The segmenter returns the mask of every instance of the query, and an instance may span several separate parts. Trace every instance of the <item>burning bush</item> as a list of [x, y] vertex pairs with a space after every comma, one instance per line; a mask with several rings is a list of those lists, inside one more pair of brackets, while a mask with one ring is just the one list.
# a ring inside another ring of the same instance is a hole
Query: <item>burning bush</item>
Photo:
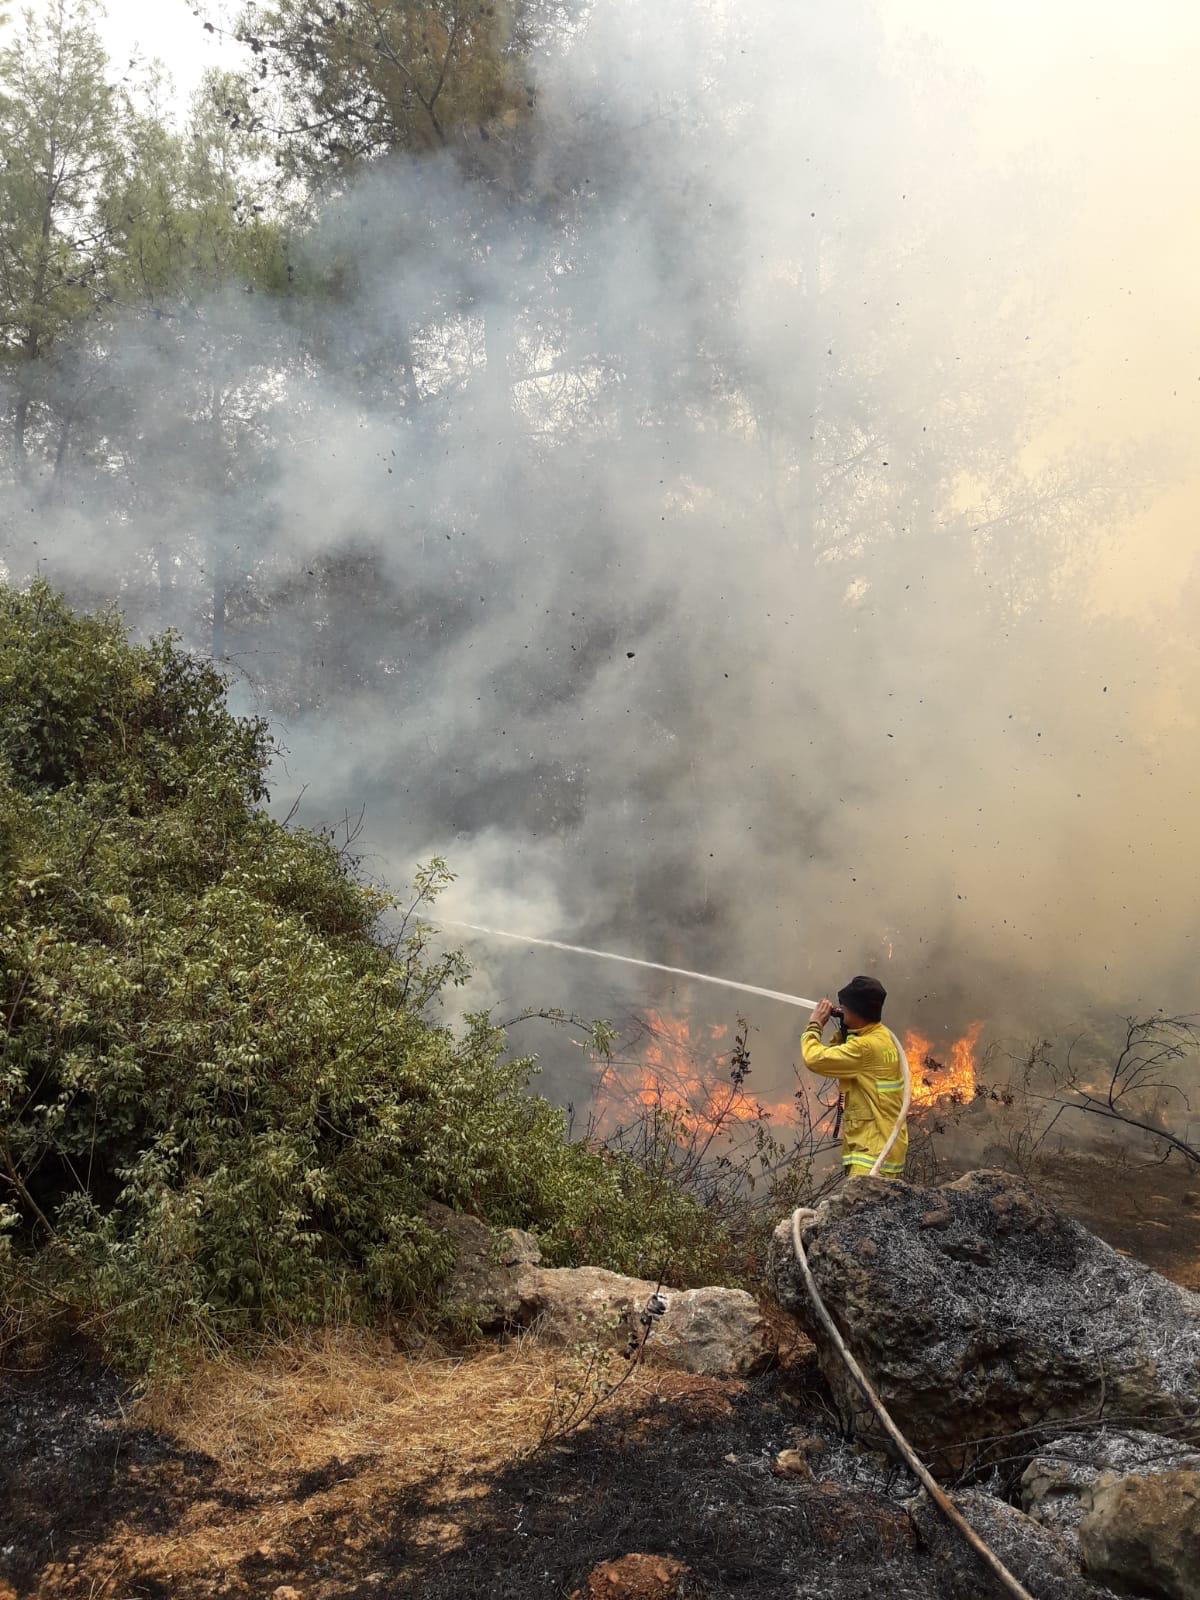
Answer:
[[442, 989], [466, 975], [458, 956], [431, 959], [415, 914], [446, 874], [441, 862], [425, 870], [393, 936], [383, 934], [392, 899], [355, 879], [353, 860], [328, 837], [284, 827], [262, 809], [271, 744], [266, 725], [229, 714], [222, 677], [165, 639], [134, 647], [115, 616], [76, 617], [43, 585], [23, 595], [0, 588], [0, 997], [0, 1241], [7, 1292], [71, 1308], [128, 1357], [145, 1364], [165, 1347], [411, 1303], [433, 1292], [449, 1249], [423, 1218], [430, 1198], [540, 1231], [547, 1260], [587, 1259], [628, 1271], [670, 1266], [679, 1279], [711, 1253], [713, 1228], [696, 1201], [652, 1187], [634, 1164], [566, 1143], [560, 1113], [525, 1090], [533, 1062], [504, 1059], [504, 1035], [481, 1014], [459, 1035], [430, 1019]]

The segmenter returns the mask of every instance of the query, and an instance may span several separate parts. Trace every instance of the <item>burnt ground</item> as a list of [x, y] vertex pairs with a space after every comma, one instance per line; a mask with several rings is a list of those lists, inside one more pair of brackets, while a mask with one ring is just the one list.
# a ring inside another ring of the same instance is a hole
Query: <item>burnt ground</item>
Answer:
[[[714, 1600], [865, 1597], [952, 1600], [991, 1592], [964, 1551], [903, 1505], [913, 1487], [897, 1469], [840, 1441], [812, 1357], [800, 1346], [773, 1371], [743, 1384], [644, 1371], [586, 1426], [552, 1442], [537, 1444], [564, 1391], [585, 1381], [567, 1357], [529, 1346], [430, 1356], [378, 1339], [369, 1348], [332, 1337], [328, 1350], [281, 1349], [273, 1360], [217, 1368], [173, 1409], [136, 1406], [83, 1346], [66, 1347], [19, 1370], [10, 1352], [0, 1384], [0, 1600], [29, 1596], [44, 1600], [261, 1600], [287, 1585], [303, 1600], [472, 1600], [566, 1600], [598, 1563], [636, 1551], [679, 1557], [691, 1572], [684, 1592]], [[1197, 1185], [1165, 1167], [1124, 1174], [1103, 1160], [1068, 1163], [1040, 1183], [1096, 1231], [1180, 1281], [1195, 1283], [1200, 1253], [1200, 1209], [1184, 1199]], [[812, 1478], [778, 1476], [772, 1464], [800, 1433], [829, 1441]], [[1080, 1600], [1081, 1590], [1039, 1574], [1039, 1600]]]
[[102, 1367], [89, 1347], [70, 1344], [43, 1358], [28, 1357], [25, 1367], [5, 1366], [0, 1393], [0, 1577], [20, 1594], [59, 1591], [41, 1586], [44, 1577], [53, 1585], [62, 1562], [82, 1557], [101, 1544], [117, 1520], [151, 1531], [166, 1528], [198, 1491], [229, 1504], [237, 1497], [216, 1487], [217, 1464], [180, 1447], [164, 1434], [124, 1422], [123, 1385]]
[[[679, 1376], [610, 1409], [584, 1430], [481, 1470], [429, 1472], [390, 1486], [377, 1455], [331, 1459], [318, 1471], [225, 1473], [211, 1457], [182, 1449], [168, 1435], [121, 1426], [115, 1387], [75, 1354], [21, 1380], [4, 1413], [5, 1489], [0, 1567], [16, 1595], [119, 1600], [258, 1600], [283, 1587], [288, 1600], [374, 1600], [391, 1596], [427, 1600], [559, 1600], [574, 1593], [597, 1563], [634, 1551], [677, 1556], [689, 1569], [681, 1594], [717, 1600], [888, 1595], [923, 1600], [967, 1600], [986, 1592], [972, 1563], [938, 1530], [915, 1522], [899, 1500], [912, 1490], [897, 1468], [851, 1451], [834, 1436], [813, 1363], [803, 1359], [744, 1384]], [[813, 1480], [777, 1476], [771, 1463], [798, 1431], [825, 1430], [831, 1449]]]
[[1176, 1157], [1165, 1162], [1148, 1161], [1115, 1144], [1092, 1155], [1063, 1156], [1047, 1163], [1034, 1177], [1038, 1188], [1052, 1201], [1114, 1247], [1141, 1260], [1185, 1287], [1200, 1291], [1200, 1172]]

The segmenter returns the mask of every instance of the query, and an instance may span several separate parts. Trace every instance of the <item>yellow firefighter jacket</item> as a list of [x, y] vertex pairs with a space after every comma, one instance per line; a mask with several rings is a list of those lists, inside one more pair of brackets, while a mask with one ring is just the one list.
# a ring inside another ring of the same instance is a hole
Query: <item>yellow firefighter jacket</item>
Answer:
[[[802, 1055], [810, 1071], [838, 1081], [843, 1095], [842, 1136], [842, 1160], [847, 1177], [866, 1175], [889, 1137], [901, 1108], [903, 1091], [902, 1068], [894, 1039], [883, 1023], [873, 1023], [850, 1033], [842, 1031], [833, 1045], [824, 1045], [819, 1026], [810, 1022], [802, 1037]], [[880, 1177], [897, 1177], [903, 1174], [908, 1140], [906, 1127], [900, 1133], [880, 1171]]]

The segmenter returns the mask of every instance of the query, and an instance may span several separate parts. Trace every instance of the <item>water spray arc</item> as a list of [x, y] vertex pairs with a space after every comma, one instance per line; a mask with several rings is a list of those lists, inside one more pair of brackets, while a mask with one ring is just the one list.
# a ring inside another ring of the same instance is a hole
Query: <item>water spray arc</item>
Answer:
[[[732, 989], [797, 1007], [813, 1009], [817, 1002], [807, 998], [722, 977], [577, 945], [449, 919], [430, 919], [442, 927], [463, 929], [487, 937], [505, 939], [597, 959], [603, 959], [648, 970], [658, 971], [695, 981]], [[906, 1122], [911, 1102], [911, 1079], [907, 1057], [900, 1039], [889, 1029], [902, 1065], [903, 1097], [901, 1109], [885, 1144], [873, 1163], [868, 1175], [877, 1176]]]
[[800, 1007], [814, 1008], [816, 1002], [805, 998], [721, 977], [666, 965], [620, 954], [463, 922], [443, 919], [432, 919], [438, 926], [458, 928], [494, 938], [500, 938], [662, 972], [701, 982], [733, 989]]

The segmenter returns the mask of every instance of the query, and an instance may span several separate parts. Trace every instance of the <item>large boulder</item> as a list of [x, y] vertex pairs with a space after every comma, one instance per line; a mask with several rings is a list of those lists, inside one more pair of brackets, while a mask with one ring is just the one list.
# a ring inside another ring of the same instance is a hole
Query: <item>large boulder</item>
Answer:
[[1152, 1474], [1183, 1469], [1200, 1469], [1200, 1449], [1145, 1430], [1108, 1428], [1070, 1433], [1042, 1442], [1021, 1477], [1021, 1503], [1028, 1516], [1061, 1534], [1073, 1537], [1089, 1508], [1092, 1492], [1099, 1482], [1123, 1476]]
[[[1014, 1436], [1031, 1443], [1063, 1421], [1137, 1419], [1140, 1427], [1170, 1432], [1200, 1408], [1200, 1299], [1117, 1252], [1047, 1203], [1027, 1183], [1002, 1172], [984, 1170], [929, 1191], [903, 1182], [861, 1179], [847, 1185], [811, 1215], [801, 1232], [815, 1282], [837, 1326], [903, 1431], [941, 1473], [959, 1472], [994, 1455], [1012, 1457]], [[873, 1432], [873, 1416], [812, 1309], [793, 1246], [790, 1217], [775, 1230], [767, 1276], [775, 1296], [811, 1337], [845, 1423], [854, 1430]]]
[[441, 1290], [445, 1304], [470, 1317], [483, 1331], [495, 1330], [519, 1319], [523, 1302], [525, 1281], [531, 1269], [537, 1268], [541, 1260], [540, 1247], [532, 1234], [518, 1229], [495, 1229], [482, 1220], [433, 1202], [425, 1213], [430, 1223], [449, 1238], [455, 1249], [455, 1262]]
[[[1004, 1501], [979, 1489], [968, 1489], [954, 1495], [955, 1504], [967, 1522], [1013, 1574], [1039, 1600], [1112, 1600], [1107, 1591], [1081, 1575], [1073, 1545]], [[920, 1538], [939, 1571], [938, 1591], [945, 1595], [1001, 1595], [1000, 1585], [974, 1551], [923, 1493], [906, 1503]]]
[[1162, 1596], [1169, 1600], [1200, 1600], [1200, 1472], [1192, 1469], [1103, 1479], [1090, 1493], [1091, 1508], [1079, 1526], [1079, 1545], [1087, 1574], [1132, 1594]]

